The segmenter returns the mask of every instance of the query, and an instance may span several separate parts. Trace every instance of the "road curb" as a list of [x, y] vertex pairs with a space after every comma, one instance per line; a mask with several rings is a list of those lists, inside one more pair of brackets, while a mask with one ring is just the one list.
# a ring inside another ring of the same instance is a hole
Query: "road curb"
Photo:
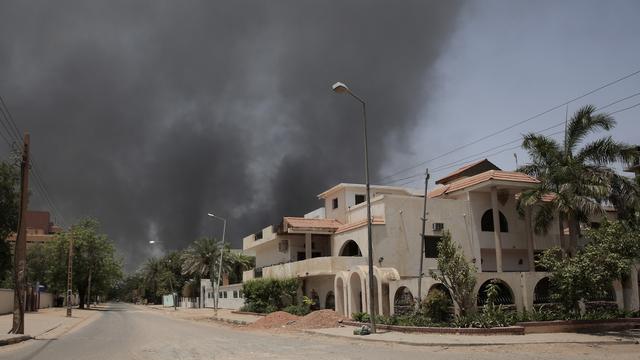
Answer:
[[3, 346], [10, 345], [14, 344], [33, 339], [33, 337], [29, 335], [22, 335], [24, 336], [19, 336], [0, 340], [0, 346]]
[[370, 338], [367, 336], [356, 337], [333, 334], [322, 333], [310, 330], [303, 330], [304, 333], [319, 336], [317, 335], [333, 338], [338, 338], [359, 341], [374, 342], [386, 344], [397, 344], [413, 346], [432, 347], [471, 347], [494, 346], [525, 345], [538, 345], [561, 344], [603, 345], [618, 345], [639, 344], [638, 340], [621, 339], [613, 341], [567, 341], [563, 342], [559, 341], [537, 342], [526, 341], [518, 342], [500, 342], [478, 343], [421, 343], [409, 341], [380, 339]]

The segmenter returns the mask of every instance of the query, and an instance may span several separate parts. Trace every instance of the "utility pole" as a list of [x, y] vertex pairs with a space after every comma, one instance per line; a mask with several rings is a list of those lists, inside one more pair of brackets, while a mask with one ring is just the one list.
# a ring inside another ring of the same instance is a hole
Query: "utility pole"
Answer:
[[30, 164], [29, 159], [29, 152], [30, 138], [28, 133], [24, 133], [23, 150], [21, 166], [21, 178], [20, 201], [19, 218], [15, 249], [14, 274], [14, 292], [13, 323], [12, 328], [8, 333], [17, 334], [24, 334], [24, 311], [25, 309], [24, 298], [26, 267], [26, 214], [28, 206], [28, 180]]
[[73, 243], [74, 237], [72, 232], [70, 232], [69, 240], [68, 261], [67, 287], [67, 317], [72, 317], [72, 275], [73, 253]]
[[429, 171], [427, 167], [425, 174], [425, 179], [424, 198], [423, 207], [422, 226], [422, 230], [420, 242], [421, 242], [420, 261], [418, 280], [418, 297], [417, 306], [420, 306], [421, 301], [422, 297], [422, 286], [423, 270], [423, 266], [425, 254], [425, 236], [427, 215], [428, 181], [430, 177]]

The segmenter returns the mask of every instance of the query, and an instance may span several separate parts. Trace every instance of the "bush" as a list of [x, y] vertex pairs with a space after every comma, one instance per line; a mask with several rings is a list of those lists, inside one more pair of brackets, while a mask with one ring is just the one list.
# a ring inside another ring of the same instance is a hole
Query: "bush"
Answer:
[[243, 291], [245, 298], [246, 308], [252, 310], [246, 310], [251, 312], [268, 313], [282, 309], [287, 306], [297, 304], [297, 292], [299, 285], [298, 280], [294, 278], [288, 279], [277, 279], [264, 278], [260, 279], [255, 279], [248, 281], [243, 284]]
[[441, 289], [433, 289], [421, 303], [418, 312], [421, 316], [429, 318], [433, 322], [447, 322], [450, 317], [450, 307], [453, 305], [449, 297]]
[[364, 323], [370, 322], [370, 318], [368, 313], [362, 312], [357, 312], [352, 314], [352, 318], [354, 321], [361, 322], [366, 322]]
[[282, 310], [286, 312], [294, 315], [303, 316], [309, 314], [311, 311], [310, 306], [306, 304], [301, 304], [299, 305], [290, 305], [282, 309]]

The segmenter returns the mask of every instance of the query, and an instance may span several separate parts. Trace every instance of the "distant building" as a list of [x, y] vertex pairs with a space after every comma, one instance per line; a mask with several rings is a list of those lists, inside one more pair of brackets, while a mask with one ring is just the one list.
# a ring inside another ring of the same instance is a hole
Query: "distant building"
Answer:
[[[45, 211], [27, 211], [25, 218], [26, 219], [27, 241], [27, 246], [29, 246], [40, 243], [45, 243], [54, 239], [55, 234], [62, 232], [62, 228], [54, 224], [51, 220], [50, 212]], [[16, 238], [16, 234], [12, 232], [6, 240], [12, 248], [15, 246]]]

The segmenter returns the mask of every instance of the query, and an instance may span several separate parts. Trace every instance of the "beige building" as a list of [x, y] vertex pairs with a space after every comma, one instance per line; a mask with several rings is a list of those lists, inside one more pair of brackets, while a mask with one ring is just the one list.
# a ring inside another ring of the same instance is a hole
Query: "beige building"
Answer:
[[[421, 237], [424, 194], [400, 187], [371, 186], [371, 199], [374, 273], [374, 305], [377, 313], [389, 315], [407, 308], [417, 294], [420, 257], [424, 260], [423, 297], [433, 288], [442, 286], [429, 276], [429, 271], [437, 268], [437, 243], [448, 230], [477, 270], [477, 292], [480, 306], [483, 300], [484, 287], [491, 279], [498, 279], [501, 287], [500, 302], [522, 310], [531, 308], [534, 304], [548, 301], [548, 273], [535, 271], [534, 258], [543, 250], [560, 244], [560, 236], [552, 230], [558, 228], [558, 224], [552, 225], [547, 235], [536, 235], [531, 228], [530, 213], [522, 217], [516, 211], [516, 197], [524, 190], [537, 184], [538, 180], [522, 173], [502, 171], [486, 159], [462, 168], [436, 182], [439, 186], [428, 194], [426, 234]], [[256, 268], [243, 274], [243, 281], [258, 277], [295, 277], [302, 280], [302, 293], [317, 300], [320, 308], [333, 308], [342, 315], [368, 310], [367, 280], [368, 269], [365, 185], [342, 183], [317, 196], [325, 203], [323, 207], [301, 217], [284, 217], [281, 224], [269, 226], [243, 239], [243, 252], [256, 256]], [[597, 300], [615, 302], [621, 308], [638, 309], [638, 268], [626, 284], [615, 284], [609, 297]], [[425, 252], [421, 253], [421, 241], [425, 241]]]
[[[62, 228], [54, 224], [51, 220], [50, 212], [45, 211], [27, 211], [25, 216], [26, 222], [26, 233], [27, 247], [40, 243], [41, 244], [53, 240], [56, 234], [62, 232]], [[6, 240], [13, 250], [16, 240], [16, 234], [12, 232]]]

